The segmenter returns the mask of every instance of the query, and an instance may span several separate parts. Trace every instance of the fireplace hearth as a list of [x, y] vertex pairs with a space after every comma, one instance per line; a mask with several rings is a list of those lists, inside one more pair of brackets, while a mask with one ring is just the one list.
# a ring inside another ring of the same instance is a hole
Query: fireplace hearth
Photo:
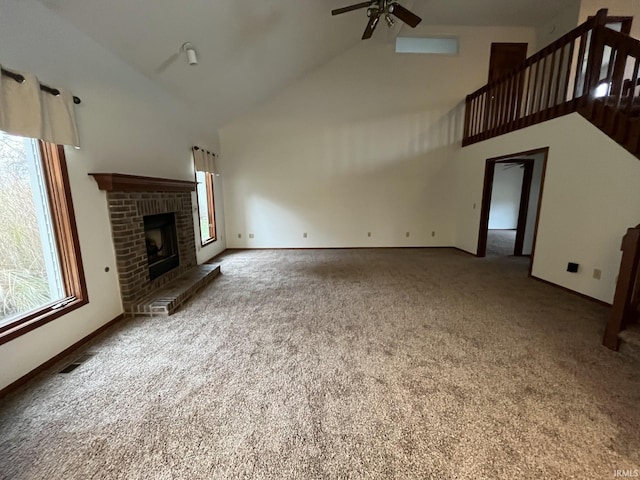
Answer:
[[150, 281], [177, 267], [180, 263], [179, 258], [175, 217], [175, 213], [167, 213], [162, 214], [143, 216], [146, 250], [147, 255]]

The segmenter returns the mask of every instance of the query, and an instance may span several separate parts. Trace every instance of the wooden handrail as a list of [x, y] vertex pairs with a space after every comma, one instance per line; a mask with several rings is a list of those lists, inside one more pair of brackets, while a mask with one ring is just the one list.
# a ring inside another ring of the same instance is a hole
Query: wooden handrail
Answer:
[[[528, 58], [521, 66], [503, 75], [467, 96], [464, 129], [463, 146], [576, 111], [580, 107], [588, 106], [600, 81], [600, 74], [606, 42], [612, 37], [606, 35], [607, 9], [601, 9], [598, 14], [562, 37]], [[619, 37], [614, 35], [618, 42]]]

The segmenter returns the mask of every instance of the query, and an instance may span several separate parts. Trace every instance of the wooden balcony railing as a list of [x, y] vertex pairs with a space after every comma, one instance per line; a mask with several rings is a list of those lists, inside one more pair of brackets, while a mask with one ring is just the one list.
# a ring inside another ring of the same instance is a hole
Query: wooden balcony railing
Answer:
[[636, 155], [640, 150], [640, 122], [628, 122], [640, 111], [639, 76], [640, 42], [628, 36], [605, 27], [607, 19], [607, 10], [603, 9], [594, 17], [527, 59], [523, 65], [467, 96], [464, 130], [463, 145], [468, 145], [570, 113], [578, 111], [625, 146]]

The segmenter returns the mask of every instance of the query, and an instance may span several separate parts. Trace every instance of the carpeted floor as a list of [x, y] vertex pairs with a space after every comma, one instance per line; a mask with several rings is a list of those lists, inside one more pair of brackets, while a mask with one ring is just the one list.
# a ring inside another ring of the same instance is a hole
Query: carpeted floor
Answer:
[[517, 230], [501, 230], [489, 229], [487, 233], [487, 243], [486, 254], [489, 256], [507, 256], [514, 255], [515, 242]]
[[526, 277], [527, 259], [510, 257], [478, 259], [451, 249], [367, 249], [359, 250], [234, 251], [222, 257], [222, 275], [178, 313], [167, 319], [134, 319], [115, 326], [85, 349], [95, 355], [70, 374], [47, 373], [3, 401], [0, 407], [0, 479], [43, 479], [499, 479], [614, 478], [614, 470], [640, 470], [640, 364], [600, 347], [601, 332], [609, 309]]

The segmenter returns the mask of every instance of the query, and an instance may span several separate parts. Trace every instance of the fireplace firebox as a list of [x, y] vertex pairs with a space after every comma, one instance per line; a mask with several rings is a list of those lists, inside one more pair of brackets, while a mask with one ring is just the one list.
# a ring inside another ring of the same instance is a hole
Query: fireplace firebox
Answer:
[[175, 214], [173, 213], [166, 213], [162, 214], [143, 216], [146, 248], [148, 261], [149, 275], [150, 279], [152, 280], [179, 266], [179, 258]]

